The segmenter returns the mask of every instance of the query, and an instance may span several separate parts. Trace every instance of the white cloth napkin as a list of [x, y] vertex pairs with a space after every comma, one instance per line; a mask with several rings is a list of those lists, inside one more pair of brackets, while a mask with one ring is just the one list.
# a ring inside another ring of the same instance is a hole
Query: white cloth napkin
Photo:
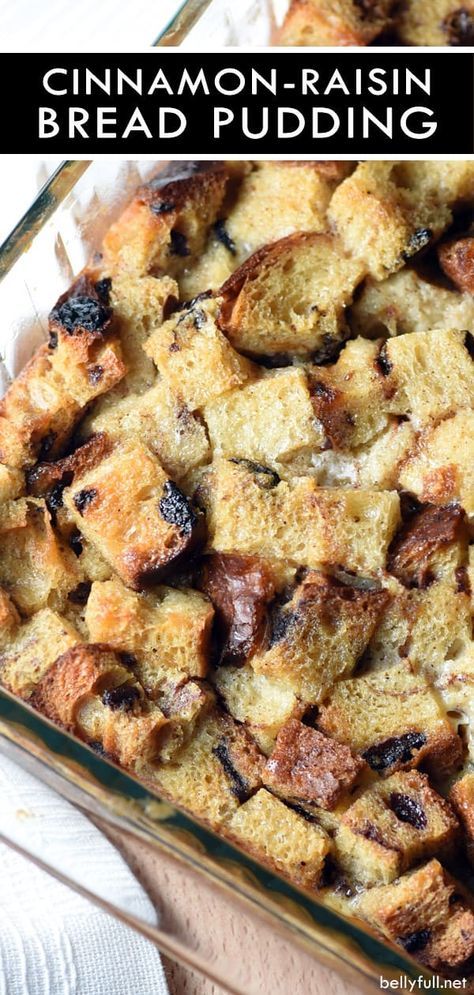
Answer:
[[[159, 954], [153, 944], [105, 913], [6, 846], [0, 843], [0, 995], [167, 995], [168, 990]], [[148, 923], [157, 923], [156, 911], [144, 891], [119, 853], [106, 838], [86, 817], [53, 791], [0, 754], [0, 833], [22, 845], [89, 888]]]
[[80, 5], [70, 0], [0, 0], [0, 51], [24, 51], [28, 50], [48, 52], [75, 51], [89, 51], [95, 46], [104, 51], [129, 51], [134, 48], [151, 45], [181, 6], [182, 0], [134, 0], [133, 6], [126, 0], [81, 0]]

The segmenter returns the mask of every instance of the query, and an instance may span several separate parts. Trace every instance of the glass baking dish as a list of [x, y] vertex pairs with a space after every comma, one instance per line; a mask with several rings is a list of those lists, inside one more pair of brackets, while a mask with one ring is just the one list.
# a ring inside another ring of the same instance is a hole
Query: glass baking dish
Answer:
[[[293, 958], [301, 956], [332, 966], [364, 992], [378, 989], [381, 974], [385, 979], [430, 977], [400, 949], [378, 939], [372, 931], [337, 914], [312, 895], [292, 885], [158, 796], [134, 778], [55, 726], [4, 689], [0, 687], [0, 748], [89, 814], [149, 842], [159, 856], [159, 868], [171, 857], [179, 865], [182, 875], [199, 875], [200, 888], [211, 890], [217, 917], [226, 906], [241, 906], [246, 923], [256, 930], [259, 922], [289, 948]], [[0, 249], [0, 306], [3, 320], [0, 332], [1, 373], [5, 384], [24, 364], [35, 347], [46, 335], [47, 315], [53, 303], [88, 260], [135, 185], [157, 168], [157, 162], [81, 162], [64, 162]], [[54, 864], [54, 855], [33, 853], [27, 833], [20, 838], [2, 837], [64, 880], [154, 940], [166, 954], [200, 971], [238, 995], [261, 995], [247, 956], [229, 958], [224, 941], [194, 935], [191, 943], [189, 929], [169, 929], [135, 920], [127, 910], [111, 906], [98, 888], [84, 892], [83, 883]]]
[[154, 43], [158, 46], [167, 46], [200, 47], [217, 49], [227, 46], [267, 46], [271, 44], [275, 27], [281, 23], [288, 7], [289, 0], [242, 0], [238, 3], [232, 4], [227, 0], [185, 0], [171, 21], [162, 31]]

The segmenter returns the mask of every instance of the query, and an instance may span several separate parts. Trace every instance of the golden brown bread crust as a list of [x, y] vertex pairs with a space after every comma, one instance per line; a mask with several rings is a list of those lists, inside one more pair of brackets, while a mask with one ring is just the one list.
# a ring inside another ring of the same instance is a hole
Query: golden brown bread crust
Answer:
[[333, 809], [343, 794], [351, 789], [357, 779], [366, 767], [365, 761], [353, 756], [348, 748], [326, 737], [317, 730], [305, 725], [296, 719], [292, 719], [279, 730], [274, 749], [265, 766], [263, 773], [263, 781], [266, 786], [277, 794], [289, 800], [313, 803], [324, 809]]
[[388, 30], [392, 24], [391, 13], [394, 6], [393, 0], [334, 0], [292, 0], [284, 22], [277, 36], [277, 44], [288, 45], [350, 46], [368, 45], [381, 33]]
[[128, 675], [118, 656], [105, 645], [101, 644], [78, 645], [67, 651], [59, 657], [38, 684], [32, 696], [32, 704], [49, 717], [71, 731], [76, 729], [76, 714], [85, 696], [98, 693], [108, 685], [119, 684]]
[[224, 664], [241, 665], [255, 652], [263, 640], [267, 619], [267, 607], [275, 592], [275, 584], [270, 566], [258, 557], [216, 553], [205, 558], [199, 585], [212, 601], [216, 610], [217, 634], [219, 642], [219, 663]]
[[430, 567], [430, 561], [433, 554], [457, 541], [462, 535], [466, 535], [465, 516], [462, 508], [456, 505], [440, 508], [430, 506], [422, 509], [409, 520], [396, 536], [389, 551], [387, 567], [389, 571], [407, 587], [426, 587], [434, 579]]
[[474, 294], [474, 237], [469, 235], [440, 244], [438, 251], [438, 259], [444, 272], [453, 282], [459, 290]]

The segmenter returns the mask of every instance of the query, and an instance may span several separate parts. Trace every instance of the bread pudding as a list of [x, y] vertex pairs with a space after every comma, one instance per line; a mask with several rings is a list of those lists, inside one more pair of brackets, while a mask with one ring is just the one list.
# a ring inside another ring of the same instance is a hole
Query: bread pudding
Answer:
[[107, 233], [99, 253], [50, 310], [49, 337], [7, 389], [0, 409], [0, 679], [5, 687], [160, 794], [344, 914], [361, 919], [428, 967], [449, 978], [472, 977], [474, 965], [474, 900], [470, 867], [474, 862], [474, 647], [472, 627], [474, 480], [474, 162], [218, 162], [181, 162], [162, 168], [140, 188]]
[[283, 24], [276, 36], [276, 44], [292, 46], [360, 46], [389, 44], [415, 46], [463, 46], [472, 47], [474, 43], [474, 0], [290, 0], [289, 8]]

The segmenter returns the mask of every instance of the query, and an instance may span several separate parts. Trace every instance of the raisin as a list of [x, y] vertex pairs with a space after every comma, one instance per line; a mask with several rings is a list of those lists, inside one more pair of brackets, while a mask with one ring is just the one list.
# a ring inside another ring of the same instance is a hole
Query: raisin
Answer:
[[88, 745], [98, 756], [106, 758], [107, 754], [101, 742], [96, 740], [92, 740], [88, 742]]
[[68, 594], [68, 600], [72, 603], [82, 606], [86, 605], [91, 589], [91, 582], [82, 582], [77, 585], [77, 587]]
[[102, 304], [108, 306], [110, 302], [110, 292], [112, 284], [112, 281], [110, 277], [107, 277], [100, 280], [95, 283], [95, 289], [99, 299]]
[[195, 327], [198, 331], [204, 327], [207, 322], [207, 317], [205, 312], [200, 308], [196, 308], [192, 313], [192, 317], [193, 323]]
[[130, 685], [125, 684], [115, 688], [105, 690], [102, 696], [102, 703], [113, 710], [120, 709], [124, 711], [130, 711], [140, 697], [140, 692], [138, 688]]
[[69, 335], [74, 335], [78, 329], [93, 332], [100, 331], [111, 318], [111, 310], [94, 298], [80, 295], [80, 296], [70, 298], [50, 313], [50, 320], [58, 322]]
[[270, 648], [285, 639], [289, 631], [292, 627], [296, 620], [296, 613], [281, 608], [281, 604], [276, 604], [269, 613], [269, 619], [270, 631], [268, 644]]
[[55, 330], [50, 330], [49, 335], [49, 340], [48, 345], [51, 350], [55, 350], [57, 348], [58, 342], [58, 334]]
[[41, 442], [40, 449], [38, 455], [38, 461], [40, 462], [45, 461], [52, 449], [56, 440], [56, 432], [50, 432], [45, 436]]
[[400, 504], [400, 508], [402, 520], [406, 523], [422, 511], [423, 507], [422, 503], [413, 495], [406, 491], [399, 491]]
[[421, 950], [425, 948], [429, 941], [431, 936], [431, 931], [428, 929], [423, 929], [403, 937], [399, 937], [398, 941], [405, 949], [410, 954]]
[[92, 488], [93, 489], [85, 489], [78, 492], [74, 497], [74, 504], [79, 513], [82, 515], [86, 509], [94, 500], [98, 494], [97, 490]]
[[332, 364], [336, 362], [345, 345], [345, 339], [337, 338], [327, 333], [323, 335], [322, 344], [318, 349], [313, 352], [312, 357], [312, 361], [317, 365], [323, 366]]
[[78, 557], [82, 554], [83, 548], [82, 536], [79, 530], [75, 529], [71, 534], [69, 538], [69, 545], [73, 552]]
[[181, 257], [186, 257], [190, 255], [190, 250], [186, 236], [182, 233], [175, 229], [172, 229], [170, 233], [170, 250], [171, 254]]
[[64, 473], [61, 479], [52, 489], [45, 499], [47, 508], [50, 512], [53, 522], [55, 521], [57, 512], [63, 505], [63, 492], [66, 486], [69, 486], [72, 482], [73, 474], [70, 470], [69, 472]]
[[382, 771], [399, 763], [407, 763], [413, 759], [413, 751], [418, 750], [427, 742], [427, 738], [425, 734], [420, 732], [410, 732], [398, 737], [390, 738], [367, 749], [362, 755], [372, 769], [378, 771]]
[[447, 33], [450, 46], [470, 46], [474, 45], [474, 19], [471, 13], [464, 8], [461, 8], [454, 12], [445, 19], [443, 23], [443, 30]]
[[466, 566], [461, 566], [455, 569], [455, 574], [456, 584], [458, 593], [463, 593], [467, 595], [471, 595], [471, 587], [470, 583], [469, 572]]
[[171, 481], [167, 481], [164, 486], [163, 491], [163, 495], [160, 501], [159, 506], [160, 513], [163, 519], [170, 525], [175, 525], [184, 536], [190, 536], [197, 522], [197, 517], [188, 499], [178, 487]]
[[409, 238], [406, 250], [402, 254], [403, 259], [407, 261], [422, 250], [429, 244], [433, 237], [433, 231], [428, 228], [423, 228], [415, 231]]
[[263, 489], [270, 490], [277, 486], [280, 482], [280, 478], [278, 474], [270, 468], [245, 458], [235, 458], [230, 458], [230, 462], [238, 465], [242, 465], [251, 472], [258, 478], [256, 482]]
[[209, 299], [213, 297], [213, 290], [208, 290], [202, 292], [191, 299], [187, 301], [180, 303], [176, 310], [183, 311], [188, 311], [193, 309], [196, 304]]
[[228, 745], [226, 740], [222, 739], [212, 750], [213, 753], [219, 761], [225, 773], [229, 779], [232, 792], [242, 804], [249, 799], [249, 788], [246, 781], [235, 768], [230, 760]]
[[150, 205], [150, 209], [152, 213], [158, 216], [174, 211], [176, 206], [172, 201], [163, 201], [158, 203], [154, 203]]
[[471, 332], [467, 331], [465, 335], [464, 344], [472, 360], [474, 360], [474, 336]]
[[137, 659], [133, 654], [123, 651], [119, 653], [122, 664], [128, 669], [133, 670], [137, 665]]
[[393, 369], [393, 365], [388, 357], [385, 343], [381, 348], [375, 360], [375, 365], [378, 371], [385, 377], [389, 375]]
[[425, 812], [418, 802], [409, 796], [401, 793], [394, 792], [390, 794], [389, 802], [389, 806], [396, 816], [401, 822], [407, 823], [417, 829], [422, 830], [426, 829], [427, 825], [427, 818]]
[[88, 380], [91, 385], [97, 385], [101, 380], [104, 373], [104, 369], [101, 365], [97, 365], [89, 369], [88, 374]]
[[218, 241], [225, 246], [231, 254], [235, 256], [237, 252], [236, 246], [234, 241], [229, 234], [225, 226], [225, 219], [218, 219], [214, 225], [214, 230]]

